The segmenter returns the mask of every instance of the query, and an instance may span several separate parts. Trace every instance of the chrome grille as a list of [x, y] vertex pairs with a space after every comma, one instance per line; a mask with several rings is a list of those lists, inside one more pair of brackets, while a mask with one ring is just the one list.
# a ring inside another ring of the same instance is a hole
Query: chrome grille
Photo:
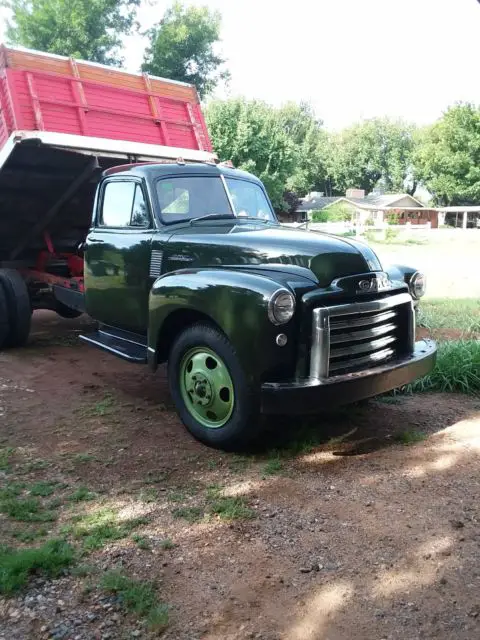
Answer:
[[[313, 331], [310, 370], [310, 377], [323, 378], [332, 375], [340, 375], [351, 371], [383, 364], [396, 355], [399, 338], [411, 340], [412, 348], [414, 339], [412, 332], [413, 314], [412, 298], [407, 294], [400, 294], [373, 301], [319, 308], [313, 311]], [[407, 305], [411, 316], [411, 322], [401, 324], [400, 310], [406, 308], [401, 305]]]

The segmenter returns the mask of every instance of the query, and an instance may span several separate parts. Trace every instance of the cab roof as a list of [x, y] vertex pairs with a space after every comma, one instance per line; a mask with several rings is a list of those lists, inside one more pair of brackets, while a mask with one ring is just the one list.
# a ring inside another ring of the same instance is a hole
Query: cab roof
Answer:
[[262, 185], [261, 181], [252, 174], [238, 169], [228, 167], [220, 164], [200, 163], [164, 163], [148, 162], [122, 165], [110, 168], [103, 172], [103, 177], [115, 175], [130, 175], [147, 179], [154, 177], [169, 176], [175, 175], [180, 176], [185, 175], [222, 176], [233, 178], [240, 178]]

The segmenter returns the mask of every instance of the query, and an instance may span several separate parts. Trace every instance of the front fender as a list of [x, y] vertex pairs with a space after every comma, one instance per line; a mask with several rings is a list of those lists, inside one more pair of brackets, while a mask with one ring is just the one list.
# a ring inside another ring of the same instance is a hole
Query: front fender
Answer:
[[[272, 279], [262, 275], [223, 269], [185, 269], [158, 278], [152, 287], [149, 300], [149, 320], [148, 343], [150, 357], [155, 359], [163, 326], [172, 315], [184, 311], [194, 311], [210, 318], [226, 335], [234, 347], [246, 374], [252, 380], [260, 380], [264, 374], [271, 374], [276, 368], [288, 366], [294, 370], [294, 319], [280, 327], [272, 324], [268, 318], [268, 303], [271, 297], [282, 285]], [[278, 333], [285, 333], [288, 337], [287, 346], [278, 347], [275, 340]]]

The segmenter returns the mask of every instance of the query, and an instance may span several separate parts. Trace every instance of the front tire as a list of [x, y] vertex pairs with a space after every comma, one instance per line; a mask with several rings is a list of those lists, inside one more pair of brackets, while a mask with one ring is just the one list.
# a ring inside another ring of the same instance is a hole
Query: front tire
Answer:
[[259, 434], [260, 417], [258, 395], [248, 382], [235, 350], [224, 334], [212, 326], [205, 324], [196, 324], [183, 331], [174, 343], [171, 349], [168, 364], [168, 376], [170, 391], [180, 417], [189, 432], [196, 438], [207, 445], [225, 450], [242, 450]]

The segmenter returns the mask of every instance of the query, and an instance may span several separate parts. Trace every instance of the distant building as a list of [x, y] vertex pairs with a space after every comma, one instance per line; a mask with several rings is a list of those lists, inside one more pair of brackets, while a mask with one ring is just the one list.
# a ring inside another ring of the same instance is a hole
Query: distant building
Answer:
[[362, 224], [369, 222], [376, 224], [382, 224], [388, 222], [388, 218], [394, 218], [397, 224], [423, 224], [430, 223], [432, 228], [438, 228], [438, 213], [436, 209], [426, 208], [424, 204], [412, 196], [404, 193], [390, 194], [381, 194], [374, 192], [367, 195], [360, 189], [349, 189], [344, 196], [325, 197], [321, 192], [312, 192], [303, 198], [295, 212], [300, 216], [306, 216], [310, 219], [314, 211], [320, 211], [326, 209], [334, 204], [341, 203], [351, 207], [352, 215], [356, 214], [356, 219]]

